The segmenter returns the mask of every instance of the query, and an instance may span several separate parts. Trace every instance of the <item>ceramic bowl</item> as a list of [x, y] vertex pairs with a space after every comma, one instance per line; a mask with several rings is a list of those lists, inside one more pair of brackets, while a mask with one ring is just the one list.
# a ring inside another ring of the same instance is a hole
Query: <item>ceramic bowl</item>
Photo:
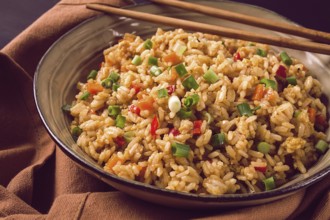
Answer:
[[[330, 150], [325, 154], [317, 164], [304, 175], [300, 175], [288, 183], [274, 190], [251, 194], [229, 194], [218, 196], [188, 194], [159, 188], [134, 181], [126, 180], [106, 172], [93, 160], [84, 153], [75, 143], [69, 131], [70, 118], [62, 112], [61, 106], [67, 103], [71, 103], [76, 93], [76, 82], [85, 79], [88, 74], [89, 70], [97, 68], [103, 57], [102, 51], [114, 43], [127, 32], [139, 35], [144, 38], [154, 34], [158, 27], [168, 30], [173, 28], [123, 17], [104, 15], [93, 18], [77, 26], [55, 42], [43, 57], [37, 69], [34, 80], [34, 91], [35, 99], [38, 110], [46, 128], [52, 137], [67, 155], [90, 173], [105, 182], [117, 189], [133, 196], [152, 202], [174, 207], [197, 208], [233, 207], [259, 204], [272, 201], [289, 196], [299, 190], [315, 183], [329, 174], [330, 170]], [[262, 34], [266, 32], [270, 34], [285, 36], [286, 35], [252, 27], [177, 9], [150, 4], [134, 5], [130, 10], [140, 11], [164, 15], [206, 23], [244, 29]], [[320, 80], [324, 86], [326, 95], [330, 98], [330, 88], [324, 85], [330, 81], [329, 57], [306, 52], [286, 49], [288, 53], [301, 60]], [[220, 7], [224, 9], [254, 15], [258, 15], [260, 19], [265, 18], [287, 22], [288, 20], [268, 10], [259, 7], [226, 1], [201, 0], [195, 2], [215, 7]], [[275, 46], [274, 50], [282, 50]]]

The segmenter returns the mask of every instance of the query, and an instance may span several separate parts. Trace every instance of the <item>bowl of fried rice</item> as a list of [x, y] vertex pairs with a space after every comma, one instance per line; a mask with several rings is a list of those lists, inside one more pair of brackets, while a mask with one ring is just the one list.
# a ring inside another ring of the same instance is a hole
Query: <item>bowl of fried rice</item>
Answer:
[[[66, 154], [89, 172], [120, 191], [145, 200], [169, 206], [210, 208], [211, 207], [255, 205], [286, 197], [328, 176], [330, 169], [328, 114], [330, 89], [325, 85], [330, 81], [329, 57], [316, 54], [204, 33], [169, 27], [127, 18], [102, 15], [86, 21], [63, 36], [50, 48], [41, 61], [35, 74], [34, 91], [37, 107], [45, 126], [52, 137]], [[148, 4], [133, 6], [131, 10], [144, 11], [196, 21], [250, 30], [261, 33], [284, 35], [275, 32], [263, 30], [190, 12]], [[262, 17], [289, 22], [277, 14], [258, 7], [226, 1], [196, 1], [201, 4], [249, 14], [258, 14]]]

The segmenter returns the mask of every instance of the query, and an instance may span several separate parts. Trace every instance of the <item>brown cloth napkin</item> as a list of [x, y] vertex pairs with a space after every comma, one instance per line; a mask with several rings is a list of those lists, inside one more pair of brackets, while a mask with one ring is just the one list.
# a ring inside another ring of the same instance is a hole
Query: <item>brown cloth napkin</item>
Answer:
[[[42, 56], [52, 43], [68, 30], [83, 21], [98, 14], [85, 8], [84, 3], [96, 2], [92, 0], [63, 0], [42, 16], [4, 48], [0, 51], [0, 92], [1, 96], [0, 113], [0, 218], [11, 219], [190, 219], [194, 218], [219, 219], [330, 219], [330, 176], [324, 179], [316, 184], [298, 192], [287, 198], [263, 205], [232, 209], [224, 208], [213, 210], [181, 210], [148, 203], [119, 192], [92, 176], [88, 174], [67, 157], [54, 143], [45, 130], [37, 112], [33, 98], [32, 79], [37, 65]], [[99, 2], [123, 6], [124, 2], [113, 0], [99, 0]]]

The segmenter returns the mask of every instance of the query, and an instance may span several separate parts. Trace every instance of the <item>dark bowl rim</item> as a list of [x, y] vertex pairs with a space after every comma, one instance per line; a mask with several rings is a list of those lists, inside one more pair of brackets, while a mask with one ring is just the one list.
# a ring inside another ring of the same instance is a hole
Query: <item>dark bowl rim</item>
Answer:
[[[56, 45], [65, 38], [77, 29], [93, 21], [108, 15], [101, 14], [92, 17], [80, 23], [65, 33], [54, 42], [45, 53], [38, 64], [35, 73], [33, 83], [33, 94], [38, 113], [48, 133], [51, 137], [68, 157], [69, 157], [85, 169], [91, 174], [102, 180], [103, 179], [108, 179], [113, 182], [131, 187], [133, 186], [141, 191], [147, 191], [150, 193], [155, 193], [163, 195], [167, 197], [170, 196], [183, 199], [187, 199], [202, 202], [218, 203], [227, 202], [255, 201], [268, 198], [285, 196], [286, 194], [290, 194], [314, 184], [322, 179], [330, 173], [330, 166], [329, 166], [299, 182], [293, 184], [289, 186], [268, 191], [248, 194], [238, 194], [210, 195], [202, 195], [180, 192], [171, 190], [163, 189], [136, 181], [128, 180], [106, 172], [106, 171], [94, 168], [91, 164], [76, 155], [72, 148], [65, 145], [53, 132], [49, 126], [47, 121], [44, 117], [38, 103], [38, 90], [37, 85], [38, 77], [40, 73], [40, 69], [44, 61]], [[238, 4], [256, 8], [278, 16], [292, 23], [297, 24], [282, 16], [275, 12], [262, 7], [245, 3], [229, 1], [227, 0], [200, 0], [203, 1], [215, 2], [214, 1], [234, 4]], [[142, 2], [144, 3], [134, 4], [125, 8], [133, 8], [139, 6], [149, 5], [153, 3]]]

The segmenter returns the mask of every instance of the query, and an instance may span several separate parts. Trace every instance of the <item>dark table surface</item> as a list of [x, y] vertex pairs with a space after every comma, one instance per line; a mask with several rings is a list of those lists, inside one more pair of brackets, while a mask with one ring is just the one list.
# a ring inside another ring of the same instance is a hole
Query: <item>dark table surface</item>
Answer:
[[[328, 0], [254, 0], [237, 0], [235, 1], [240, 2], [257, 5], [274, 11], [303, 26], [328, 32], [330, 32], [330, 9]], [[0, 20], [0, 49], [4, 46], [45, 12], [60, 0], [0, 0], [0, 13], [2, 17]]]

